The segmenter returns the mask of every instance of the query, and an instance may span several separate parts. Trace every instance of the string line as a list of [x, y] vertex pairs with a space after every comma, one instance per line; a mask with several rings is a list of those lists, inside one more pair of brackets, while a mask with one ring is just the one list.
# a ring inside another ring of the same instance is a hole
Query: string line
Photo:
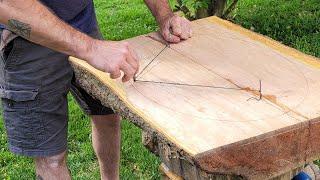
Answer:
[[243, 90], [245, 89], [238, 88], [226, 87], [220, 86], [216, 86], [202, 85], [192, 84], [180, 83], [172, 82], [156, 81], [140, 80], [136, 80], [136, 82], [145, 83], [163, 84], [165, 85], [182, 86], [198, 87], [207, 88], [223, 89], [238, 90]]
[[[175, 50], [170, 47], [170, 44], [164, 44], [164, 43], [157, 40], [155, 41], [157, 41], [165, 45], [165, 47], [157, 54], [155, 56], [140, 72], [140, 73], [133, 78], [134, 82], [147, 83], [161, 84], [166, 85], [181, 86], [196, 87], [209, 88], [220, 89], [235, 90], [244, 91], [259, 92], [259, 98], [253, 97], [252, 97], [246, 100], [248, 101], [251, 100], [255, 100], [259, 101], [262, 100], [263, 97], [262, 92], [262, 84], [260, 79], [259, 81], [259, 90], [255, 90], [247, 89], [239, 87], [235, 88], [230, 87], [216, 86], [203, 85], [191, 84], [182, 83], [172, 82], [154, 81], [146, 80], [142, 80], [138, 79], [143, 72], [162, 54], [167, 48], [169, 48], [173, 50], [183, 56], [186, 57], [185, 55], [180, 53], [180, 52]], [[154, 40], [156, 40], [154, 38], [150, 36], [146, 36], [148, 37]]]
[[154, 59], [155, 61], [157, 57], [161, 55], [164, 50], [168, 47], [170, 46], [166, 45], [158, 54], [155, 54], [157, 55], [153, 58], [152, 59], [140, 72], [139, 74], [134, 77], [134, 81], [135, 80], [149, 67], [152, 63], [153, 61], [154, 63]]

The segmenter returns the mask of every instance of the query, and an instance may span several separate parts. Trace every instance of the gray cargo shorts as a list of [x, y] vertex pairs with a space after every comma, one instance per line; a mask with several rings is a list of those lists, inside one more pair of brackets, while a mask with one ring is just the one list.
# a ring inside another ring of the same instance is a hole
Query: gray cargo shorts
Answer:
[[[78, 84], [68, 60], [68, 56], [39, 45], [35, 44], [20, 37], [17, 37], [5, 30], [0, 30], [1, 39], [0, 48], [0, 93], [3, 110], [3, 117], [8, 138], [9, 148], [13, 153], [28, 156], [50, 156], [58, 154], [66, 150], [67, 146], [68, 105], [67, 95], [70, 90], [76, 100], [87, 115], [102, 115], [113, 114], [112, 109], [102, 106], [100, 101], [93, 98], [82, 89]], [[88, 34], [95, 38], [101, 39], [102, 37], [97, 27], [96, 29]]]

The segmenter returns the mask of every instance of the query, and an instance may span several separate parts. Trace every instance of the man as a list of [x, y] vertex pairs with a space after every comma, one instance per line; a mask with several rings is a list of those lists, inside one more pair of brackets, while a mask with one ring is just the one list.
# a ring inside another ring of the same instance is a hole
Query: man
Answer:
[[[0, 93], [2, 101], [4, 118], [10, 150], [14, 153], [34, 158], [37, 176], [38, 179], [70, 179], [70, 175], [66, 165], [67, 111], [67, 94], [70, 90], [81, 107], [92, 118], [92, 137], [94, 149], [99, 161], [101, 175], [101, 179], [119, 179], [119, 155], [120, 137], [119, 116], [114, 114], [111, 109], [103, 107], [99, 101], [92, 98], [78, 85], [68, 61], [68, 54], [85, 60], [94, 67], [110, 74], [111, 78], [119, 78], [123, 72], [122, 82], [127, 82], [138, 72], [139, 63], [134, 51], [127, 42], [116, 42], [99, 40], [101, 36], [98, 29], [92, 0], [22, 0], [0, 0], [0, 23], [1, 41], [0, 48], [1, 52], [0, 67]], [[160, 31], [165, 40], [171, 43], [176, 43], [189, 38], [191, 34], [190, 23], [186, 19], [173, 15], [168, 4], [167, 0], [144, 0], [160, 26]]]

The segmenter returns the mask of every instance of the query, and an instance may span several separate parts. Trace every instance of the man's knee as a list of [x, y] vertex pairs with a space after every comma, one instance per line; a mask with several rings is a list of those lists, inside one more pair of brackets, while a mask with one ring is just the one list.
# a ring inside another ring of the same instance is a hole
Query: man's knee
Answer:
[[35, 162], [36, 168], [37, 179], [50, 179], [54, 180], [56, 179], [69, 180], [71, 179], [69, 170], [68, 169], [66, 163], [66, 159], [67, 153], [65, 152], [62, 153], [54, 156], [46, 157], [39, 157], [35, 158]]
[[39, 157], [35, 158], [35, 162], [37, 170], [39, 168], [48, 168], [53, 169], [60, 168], [66, 166], [66, 161], [67, 153], [66, 151], [64, 152], [54, 156], [46, 157]]

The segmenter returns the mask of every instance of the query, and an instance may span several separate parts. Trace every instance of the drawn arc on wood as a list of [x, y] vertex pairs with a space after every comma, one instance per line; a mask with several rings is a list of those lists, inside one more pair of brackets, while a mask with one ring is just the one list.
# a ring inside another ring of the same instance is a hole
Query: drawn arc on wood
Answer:
[[[138, 78], [147, 81], [152, 81], [147, 83], [149, 83], [155, 86], [166, 86], [173, 89], [176, 88], [191, 88], [196, 89], [207, 88], [205, 87], [197, 87], [193, 84], [189, 84], [192, 86], [185, 86], [181, 87], [170, 84], [170, 83], [181, 83], [179, 82], [173, 81], [161, 83], [152, 83], [153, 79], [143, 79], [143, 76], [148, 73], [154, 68], [161, 63], [161, 61], [157, 61], [157, 57], [162, 55], [166, 51], [166, 47], [173, 50], [182, 55], [182, 53], [172, 47], [167, 45], [168, 44], [163, 44], [164, 48], [159, 50], [153, 53], [154, 57], [146, 57], [149, 61], [145, 66], [141, 68], [144, 72], [138, 72]], [[282, 112], [282, 113], [270, 115], [263, 118], [254, 119], [246, 120], [241, 120], [240, 122], [260, 121], [262, 120], [269, 119], [281, 116], [286, 115], [295, 109], [297, 109], [304, 101], [309, 94], [309, 87], [307, 78], [305, 76], [295, 64], [282, 54], [275, 50], [271, 50], [272, 53], [277, 56], [281, 56], [288, 64], [288, 68], [290, 67], [292, 71], [298, 73], [297, 77], [302, 78], [305, 83], [304, 86], [304, 97], [303, 97], [296, 101], [295, 105], [287, 110]], [[172, 112], [185, 115], [196, 117], [202, 119], [204, 118], [217, 121], [236, 122], [240, 121], [235, 119], [230, 119], [223, 117], [214, 117], [206, 115], [202, 115], [188, 114], [187, 112], [179, 111], [168, 106], [164, 104], [159, 103], [156, 99], [143, 93], [139, 88], [138, 84], [144, 82], [136, 82], [132, 81], [131, 84], [137, 92], [150, 101], [159, 105], [163, 107]], [[251, 91], [258, 91], [258, 85], [259, 80], [262, 81], [262, 85], [261, 89], [263, 97], [262, 97], [261, 101], [265, 103], [269, 101], [264, 98], [263, 90], [264, 92], [263, 83], [263, 79], [261, 80], [256, 75], [252, 75], [256, 77], [257, 87], [253, 87]], [[184, 56], [190, 60], [199, 65], [203, 67], [211, 73], [216, 74], [213, 69], [205, 67], [191, 57]], [[214, 87], [209, 90], [212, 91], [216, 91], [217, 89], [221, 89], [227, 91], [233, 91], [237, 90], [237, 89], [219, 87], [217, 88]], [[256, 41], [244, 41], [252, 46], [266, 46]], [[201, 36], [208, 36], [204, 34], [198, 34], [194, 33], [193, 38]], [[216, 86], [213, 84], [207, 84], [206, 86]], [[216, 36], [222, 40], [222, 36]], [[281, 99], [281, 95], [276, 97]], [[157, 40], [150, 38], [153, 41], [157, 41]], [[239, 88], [238, 91], [244, 91]], [[228, 38], [232, 39], [235, 37], [230, 37]], [[260, 102], [255, 102], [251, 101], [254, 103], [258, 103]], [[159, 40], [160, 43], [163, 40]], [[168, 82], [169, 84], [164, 84]]]
[[[70, 60], [79, 83], [86, 91], [101, 101], [103, 105], [108, 106], [155, 138], [159, 145], [169, 147], [174, 156], [184, 160], [178, 163], [188, 163], [198, 169], [200, 173], [204, 172], [216, 175], [240, 175], [245, 178], [252, 179], [266, 179], [275, 177], [287, 172], [319, 157], [320, 144], [315, 141], [319, 137], [320, 117], [319, 87], [320, 67], [319, 59], [302, 53], [262, 35], [257, 34], [233, 24], [215, 17], [211, 17], [192, 22], [194, 35], [190, 40], [169, 46], [177, 51], [168, 48], [154, 61], [149, 63], [165, 45], [143, 35], [124, 40], [128, 42], [136, 51], [142, 69], [150, 63], [147, 73], [138, 79], [143, 80], [173, 82], [177, 83], [227, 87], [237, 87], [250, 90], [257, 90], [261, 79], [263, 99], [259, 101], [252, 100], [247, 101], [255, 92], [208, 88], [178, 86], [133, 82], [121, 83], [121, 78], [114, 80], [107, 73], [97, 70], [84, 61], [71, 57]], [[148, 35], [157, 35], [155, 32]]]

